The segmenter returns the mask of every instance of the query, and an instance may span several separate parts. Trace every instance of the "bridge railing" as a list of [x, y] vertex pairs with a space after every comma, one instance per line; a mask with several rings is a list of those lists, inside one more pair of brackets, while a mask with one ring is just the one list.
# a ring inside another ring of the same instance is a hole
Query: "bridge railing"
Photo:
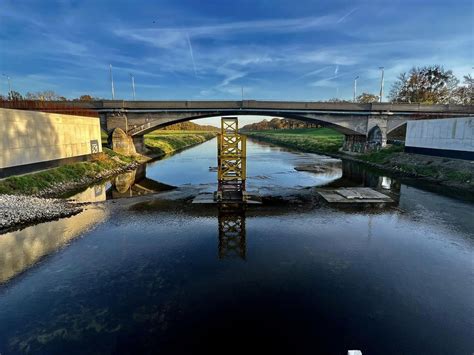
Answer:
[[0, 108], [12, 109], [36, 111], [61, 114], [70, 115], [85, 116], [90, 117], [99, 117], [98, 112], [95, 110], [76, 106], [73, 104], [55, 102], [32, 100], [0, 100]]

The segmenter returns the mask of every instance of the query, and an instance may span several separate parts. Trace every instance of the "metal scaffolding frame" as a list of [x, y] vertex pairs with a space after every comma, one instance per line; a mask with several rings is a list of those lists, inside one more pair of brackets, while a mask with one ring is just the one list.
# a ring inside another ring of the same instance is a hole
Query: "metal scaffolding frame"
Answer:
[[238, 200], [243, 201], [245, 196], [246, 166], [246, 137], [238, 133], [238, 117], [223, 117], [221, 120], [221, 131], [218, 137], [218, 190], [216, 196], [218, 201], [223, 201]]

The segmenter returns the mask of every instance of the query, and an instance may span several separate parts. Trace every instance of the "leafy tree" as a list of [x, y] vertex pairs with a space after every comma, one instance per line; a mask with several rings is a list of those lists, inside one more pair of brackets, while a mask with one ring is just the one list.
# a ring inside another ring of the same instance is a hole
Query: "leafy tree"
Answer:
[[76, 101], [92, 101], [95, 99], [90, 95], [82, 95], [78, 98], [73, 100]]
[[379, 96], [373, 94], [367, 93], [364, 92], [356, 98], [356, 101], [360, 103], [372, 103], [379, 102]]
[[328, 100], [327, 101], [327, 102], [336, 103], [343, 103], [352, 102], [347, 100], [336, 98], [332, 98]]
[[443, 104], [451, 102], [459, 81], [454, 75], [451, 70], [446, 71], [442, 66], [436, 65], [419, 68], [414, 67], [407, 73], [401, 73], [391, 89], [389, 97], [392, 102], [403, 103], [412, 103]]
[[8, 96], [8, 100], [13, 101], [19, 101], [23, 100], [23, 96], [18, 92], [13, 90], [9, 92]]

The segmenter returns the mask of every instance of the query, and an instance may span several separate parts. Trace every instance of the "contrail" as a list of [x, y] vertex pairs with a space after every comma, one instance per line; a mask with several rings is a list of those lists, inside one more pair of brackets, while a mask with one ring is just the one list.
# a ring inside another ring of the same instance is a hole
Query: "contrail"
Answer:
[[341, 23], [343, 21], [358, 9], [357, 7], [353, 9], [345, 15], [339, 19], [336, 23]]
[[302, 75], [296, 79], [299, 79], [310, 76], [318, 74], [330, 68], [330, 66], [326, 66], [326, 67], [321, 68], [307, 73]]
[[334, 76], [337, 76], [339, 69], [339, 65], [337, 65], [334, 72]]
[[189, 33], [186, 32], [187, 40], [189, 48], [190, 54], [192, 60], [194, 72], [196, 77], [197, 77], [197, 71], [194, 57], [193, 50], [190, 38]]

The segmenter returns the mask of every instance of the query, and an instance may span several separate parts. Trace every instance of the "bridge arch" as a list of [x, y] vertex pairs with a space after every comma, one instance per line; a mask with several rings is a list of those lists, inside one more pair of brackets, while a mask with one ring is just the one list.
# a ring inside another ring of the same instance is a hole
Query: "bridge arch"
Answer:
[[383, 135], [382, 131], [378, 125], [372, 127], [368, 133], [367, 138], [367, 142], [370, 143], [375, 144], [382, 145], [383, 139]]
[[294, 114], [282, 112], [277, 114], [270, 112], [249, 112], [235, 111], [233, 112], [213, 112], [201, 113], [194, 115], [190, 115], [185, 113], [181, 114], [171, 113], [173, 114], [160, 113], [156, 114], [148, 113], [144, 120], [142, 116], [140, 124], [133, 125], [133, 121], [134, 113], [128, 113], [129, 128], [128, 133], [132, 136], [142, 136], [155, 130], [161, 128], [178, 123], [212, 117], [241, 116], [248, 116], [275, 117], [295, 120], [309, 123], [318, 124], [324, 127], [331, 128], [345, 135], [365, 135], [367, 127], [367, 116], [356, 115], [352, 116], [344, 115], [345, 116], [305, 114]]

